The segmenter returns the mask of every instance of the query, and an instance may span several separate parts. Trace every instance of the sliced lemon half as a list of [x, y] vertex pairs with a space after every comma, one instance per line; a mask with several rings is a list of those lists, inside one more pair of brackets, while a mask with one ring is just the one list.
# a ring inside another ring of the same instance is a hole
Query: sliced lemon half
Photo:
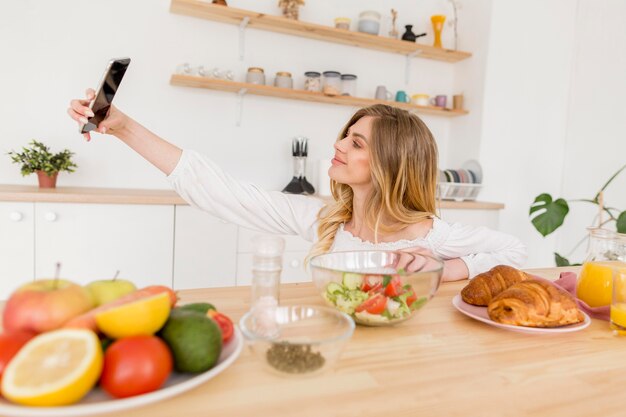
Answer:
[[168, 318], [170, 311], [170, 296], [166, 293], [161, 293], [154, 296], [148, 297], [126, 304], [121, 305], [99, 313], [95, 317], [96, 323], [99, 330], [109, 337], [116, 339], [127, 337], [142, 335], [151, 335], [155, 333], [164, 325]]
[[93, 331], [78, 329], [62, 329], [41, 334], [29, 341], [8, 364], [3, 374], [1, 389], [4, 396], [15, 403], [33, 406], [57, 406], [76, 403], [87, 394], [99, 379], [103, 364], [103, 356], [99, 339]]

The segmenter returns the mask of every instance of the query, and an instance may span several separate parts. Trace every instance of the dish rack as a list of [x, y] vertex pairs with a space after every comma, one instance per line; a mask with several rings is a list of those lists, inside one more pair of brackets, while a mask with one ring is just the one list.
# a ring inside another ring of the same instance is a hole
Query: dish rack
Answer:
[[438, 198], [444, 200], [469, 201], [476, 200], [477, 196], [481, 190], [482, 184], [460, 183], [440, 182], [437, 186]]

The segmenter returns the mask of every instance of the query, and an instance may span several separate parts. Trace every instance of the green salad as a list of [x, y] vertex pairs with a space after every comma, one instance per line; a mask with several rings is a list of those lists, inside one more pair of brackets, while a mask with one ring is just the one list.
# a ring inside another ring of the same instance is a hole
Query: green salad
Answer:
[[422, 297], [418, 299], [414, 290], [409, 284], [403, 284], [400, 275], [349, 273], [343, 273], [341, 283], [332, 282], [327, 285], [324, 298], [341, 311], [354, 317], [357, 322], [365, 324], [375, 324], [386, 323], [407, 318], [413, 311], [418, 309], [427, 301], [427, 297]]

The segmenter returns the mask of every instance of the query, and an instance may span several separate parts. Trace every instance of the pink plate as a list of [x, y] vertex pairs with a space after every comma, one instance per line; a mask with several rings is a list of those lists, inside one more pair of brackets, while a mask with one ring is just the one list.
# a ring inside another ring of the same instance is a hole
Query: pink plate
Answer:
[[486, 307], [481, 307], [468, 304], [463, 301], [460, 294], [457, 294], [452, 301], [453, 306], [459, 311], [467, 316], [490, 325], [512, 331], [524, 333], [545, 334], [564, 333], [578, 331], [583, 329], [589, 326], [591, 322], [590, 318], [586, 313], [582, 312], [584, 319], [581, 323], [553, 328], [540, 328], [519, 326], [497, 323], [489, 318]]

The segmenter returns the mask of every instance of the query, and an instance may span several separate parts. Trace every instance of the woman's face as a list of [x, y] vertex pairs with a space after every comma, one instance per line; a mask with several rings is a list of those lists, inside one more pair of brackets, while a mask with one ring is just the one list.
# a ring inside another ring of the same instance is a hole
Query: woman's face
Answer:
[[334, 146], [335, 152], [331, 167], [328, 173], [330, 178], [340, 183], [351, 186], [352, 188], [369, 185], [371, 183], [369, 159], [370, 159], [369, 144], [371, 133], [371, 128], [373, 117], [369, 116], [364, 116], [349, 128], [346, 137], [336, 142]]

